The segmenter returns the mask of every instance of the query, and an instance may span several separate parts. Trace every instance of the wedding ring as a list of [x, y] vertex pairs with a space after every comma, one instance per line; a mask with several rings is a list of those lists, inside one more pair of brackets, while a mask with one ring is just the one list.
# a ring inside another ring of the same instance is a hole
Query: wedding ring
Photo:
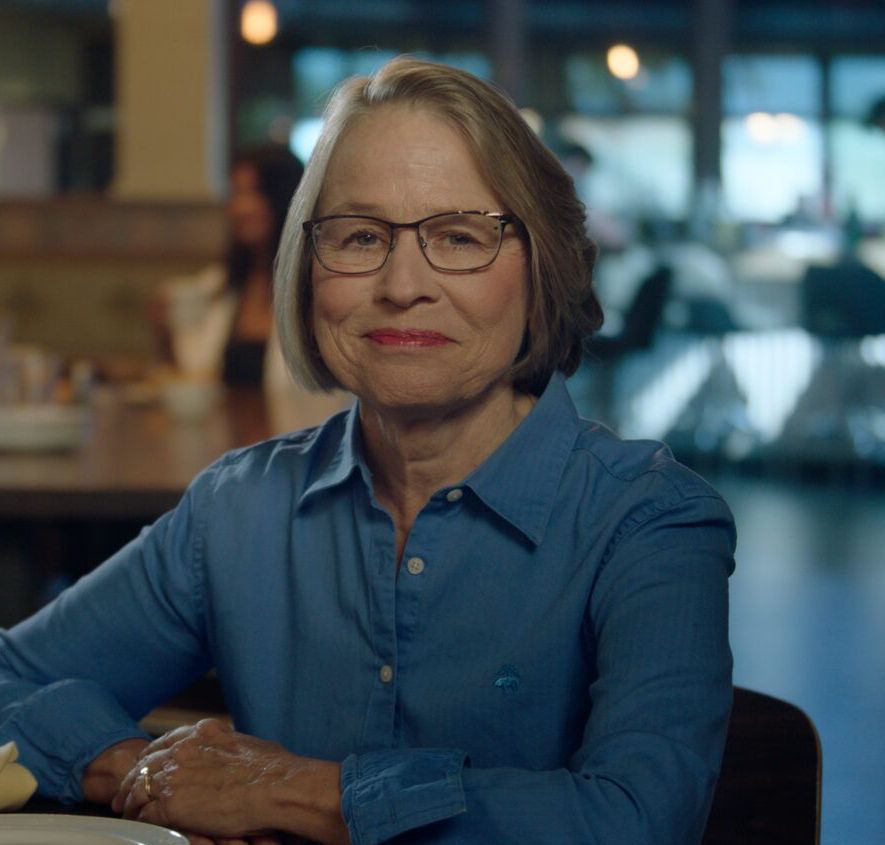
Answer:
[[151, 774], [148, 766], [144, 766], [140, 768], [139, 773], [143, 780], [144, 788], [145, 793], [149, 801], [154, 799], [151, 786]]

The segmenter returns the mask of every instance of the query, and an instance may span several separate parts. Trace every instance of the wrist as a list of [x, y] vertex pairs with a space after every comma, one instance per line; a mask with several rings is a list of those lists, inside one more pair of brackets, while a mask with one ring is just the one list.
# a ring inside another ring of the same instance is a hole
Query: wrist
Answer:
[[137, 762], [143, 749], [149, 744], [145, 738], [132, 738], [115, 744], [104, 750], [84, 769], [81, 781], [81, 787], [84, 799], [89, 802], [105, 804], [109, 803], [116, 793], [120, 784], [125, 776]]
[[294, 763], [267, 793], [271, 805], [270, 809], [271, 817], [274, 821], [269, 827], [300, 835], [325, 845], [349, 845], [350, 841], [341, 811], [340, 774], [340, 764], [328, 761], [298, 757], [294, 757]]

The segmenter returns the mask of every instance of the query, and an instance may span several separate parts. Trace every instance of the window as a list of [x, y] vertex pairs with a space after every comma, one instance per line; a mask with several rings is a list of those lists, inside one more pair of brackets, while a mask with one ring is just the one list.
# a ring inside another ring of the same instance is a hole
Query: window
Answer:
[[687, 215], [691, 183], [691, 132], [686, 116], [691, 102], [691, 72], [687, 61], [678, 55], [639, 52], [640, 67], [635, 79], [619, 80], [608, 71], [605, 54], [577, 54], [567, 57], [564, 66], [567, 102], [573, 113], [562, 116], [558, 125], [558, 137], [552, 144], [578, 145], [591, 154], [594, 163], [585, 173], [573, 174], [592, 221], [595, 216], [608, 216], [622, 220], [683, 218]]
[[723, 67], [723, 95], [722, 160], [723, 196], [726, 213], [741, 221], [778, 222], [821, 204], [823, 193], [823, 139], [820, 118], [822, 75], [819, 63], [810, 56], [767, 56], [728, 56]]
[[832, 60], [831, 71], [832, 110], [834, 117], [829, 129], [830, 135], [833, 205], [837, 217], [843, 220], [855, 213], [864, 224], [885, 223], [885, 134], [885, 127], [872, 125], [867, 121], [878, 103], [885, 119], [885, 58], [873, 57], [837, 57]]

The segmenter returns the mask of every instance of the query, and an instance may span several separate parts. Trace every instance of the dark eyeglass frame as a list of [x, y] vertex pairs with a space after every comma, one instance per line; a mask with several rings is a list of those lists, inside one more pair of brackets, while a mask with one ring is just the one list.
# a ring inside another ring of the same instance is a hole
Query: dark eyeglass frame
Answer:
[[[397, 229], [415, 229], [416, 237], [422, 254], [429, 265], [437, 271], [449, 273], [470, 273], [477, 272], [491, 266], [499, 255], [504, 238], [506, 226], [510, 224], [516, 225], [520, 222], [516, 216], [506, 213], [475, 210], [455, 210], [433, 214], [415, 221], [399, 223], [364, 214], [352, 214], [328, 215], [303, 222], [302, 227], [310, 239], [311, 247], [316, 258], [323, 267], [333, 273], [340, 275], [365, 275], [377, 272], [385, 265], [396, 244], [394, 234]], [[478, 215], [495, 219], [500, 223], [500, 230], [498, 246], [490, 260], [480, 266], [463, 269], [452, 269], [438, 266], [431, 260], [426, 251], [427, 244], [420, 235], [419, 227], [430, 220], [455, 215]], [[380, 264], [370, 270], [344, 271], [330, 267], [323, 261], [315, 239], [315, 230], [318, 225], [324, 222], [338, 219], [368, 219], [387, 226], [390, 232], [389, 246]]]

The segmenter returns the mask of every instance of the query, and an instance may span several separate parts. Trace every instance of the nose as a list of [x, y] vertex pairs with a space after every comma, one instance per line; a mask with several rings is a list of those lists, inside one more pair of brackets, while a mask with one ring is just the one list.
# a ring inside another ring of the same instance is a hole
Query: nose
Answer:
[[433, 302], [439, 297], [439, 286], [434, 271], [423, 254], [418, 242], [417, 231], [400, 230], [397, 234], [394, 247], [389, 254], [385, 264], [378, 273], [377, 298], [391, 303], [401, 308], [407, 308], [422, 301]]

